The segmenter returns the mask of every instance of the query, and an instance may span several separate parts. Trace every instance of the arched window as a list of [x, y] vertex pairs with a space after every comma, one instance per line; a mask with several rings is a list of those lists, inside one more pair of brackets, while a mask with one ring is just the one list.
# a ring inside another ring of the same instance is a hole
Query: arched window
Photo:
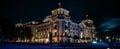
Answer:
[[57, 36], [57, 32], [55, 32], [55, 36]]
[[68, 28], [67, 24], [66, 26], [65, 24], [65, 30], [69, 29]]
[[54, 29], [57, 29], [57, 25], [56, 26], [55, 24]]

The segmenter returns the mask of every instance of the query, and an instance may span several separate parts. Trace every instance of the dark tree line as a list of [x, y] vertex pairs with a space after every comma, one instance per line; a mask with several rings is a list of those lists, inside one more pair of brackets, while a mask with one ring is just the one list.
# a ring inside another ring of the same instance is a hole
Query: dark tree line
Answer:
[[16, 32], [15, 37], [15, 38], [19, 38], [18, 37], [22, 39], [26, 39], [24, 38], [31, 39], [32, 37], [32, 35], [31, 28], [27, 27], [17, 27], [19, 28], [15, 28], [15, 34]]
[[7, 19], [3, 17], [5, 16], [0, 16], [0, 39], [4, 41], [4, 40], [8, 39], [9, 40], [13, 40], [14, 34], [14, 27], [13, 23], [12, 23]]

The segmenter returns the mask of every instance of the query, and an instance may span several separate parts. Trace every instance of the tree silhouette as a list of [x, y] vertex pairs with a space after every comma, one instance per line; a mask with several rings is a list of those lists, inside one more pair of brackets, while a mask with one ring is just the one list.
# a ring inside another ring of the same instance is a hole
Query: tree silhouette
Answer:
[[27, 27], [19, 27], [15, 29], [16, 34], [15, 35], [16, 38], [18, 38], [18, 37], [22, 39], [26, 39], [24, 38], [31, 39], [32, 37], [31, 28]]

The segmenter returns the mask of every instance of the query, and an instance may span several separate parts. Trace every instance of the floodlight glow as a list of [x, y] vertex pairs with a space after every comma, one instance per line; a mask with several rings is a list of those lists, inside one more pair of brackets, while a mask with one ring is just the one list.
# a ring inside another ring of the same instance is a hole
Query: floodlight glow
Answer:
[[94, 41], [91, 43], [95, 43], [94, 44], [98, 42]]

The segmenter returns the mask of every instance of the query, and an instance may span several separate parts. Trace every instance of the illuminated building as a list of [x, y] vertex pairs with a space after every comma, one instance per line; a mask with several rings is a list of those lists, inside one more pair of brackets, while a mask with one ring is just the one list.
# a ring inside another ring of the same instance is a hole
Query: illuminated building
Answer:
[[38, 21], [35, 20], [35, 21], [30, 22], [23, 24], [20, 23], [16, 24], [16, 27], [23, 26], [30, 27], [32, 31], [33, 36], [31, 40], [33, 42], [40, 42], [45, 43], [50, 42], [50, 38], [52, 37], [52, 42], [55, 43], [63, 42], [64, 43], [68, 42], [73, 43], [75, 42], [75, 39], [72, 38], [75, 36], [81, 37], [79, 39], [78, 38], [76, 43], [83, 42], [88, 42], [92, 41], [90, 39], [94, 37], [95, 26], [94, 28], [93, 23], [93, 21], [89, 19], [86, 19], [82, 21], [82, 22], [78, 24], [74, 22], [71, 20], [70, 19], [71, 17], [69, 15], [69, 11], [61, 7], [61, 4], [60, 7], [56, 9], [51, 11], [52, 15], [50, 15], [46, 16], [46, 17], [42, 22]]

